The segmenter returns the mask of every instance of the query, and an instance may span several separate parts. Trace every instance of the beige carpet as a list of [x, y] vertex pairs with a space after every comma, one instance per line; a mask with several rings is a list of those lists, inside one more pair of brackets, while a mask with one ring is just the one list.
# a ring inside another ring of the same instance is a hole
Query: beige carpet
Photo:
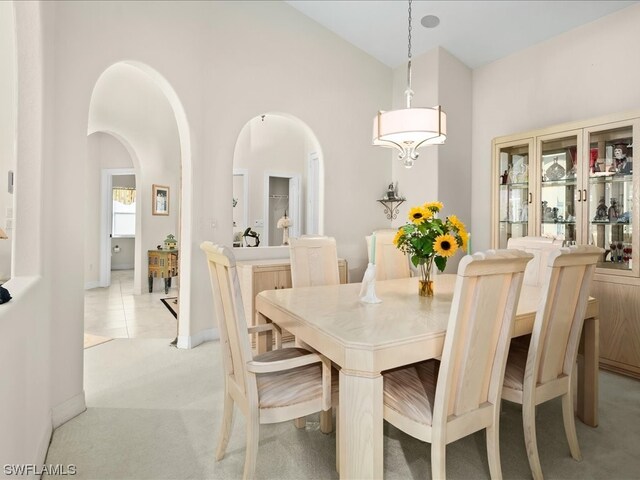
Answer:
[[84, 333], [84, 349], [89, 348], [112, 340], [112, 338], [86, 333]]
[[[86, 350], [84, 381], [87, 410], [55, 430], [45, 463], [78, 466], [73, 480], [236, 480], [242, 477], [246, 447], [245, 418], [237, 408], [226, 456], [220, 461], [214, 461], [223, 410], [223, 370], [219, 341], [208, 342], [189, 350], [168, 347], [166, 339], [116, 339], [99, 347]], [[555, 399], [539, 406], [536, 411], [538, 445], [544, 475], [547, 480], [640, 480], [640, 381], [600, 371], [600, 422], [596, 429], [577, 421], [576, 425], [583, 461], [578, 463], [571, 458], [564, 433], [561, 403]], [[260, 425], [256, 478], [276, 480], [330, 480], [339, 478], [335, 468], [335, 433], [324, 435], [319, 430], [318, 414], [309, 416], [306, 429], [296, 429], [292, 422]], [[431, 478], [430, 446], [384, 423], [384, 480]], [[504, 480], [531, 479], [525, 448], [521, 406], [504, 401], [500, 421], [500, 447]], [[447, 478], [469, 480], [489, 478], [485, 435], [482, 431], [452, 443], [447, 446]], [[44, 475], [45, 480], [57, 477]]]

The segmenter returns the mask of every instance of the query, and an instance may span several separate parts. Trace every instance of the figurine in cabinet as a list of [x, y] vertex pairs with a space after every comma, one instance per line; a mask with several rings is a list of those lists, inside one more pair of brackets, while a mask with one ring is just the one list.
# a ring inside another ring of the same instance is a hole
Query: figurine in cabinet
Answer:
[[627, 155], [627, 146], [623, 144], [617, 144], [613, 151], [616, 167], [618, 173], [628, 175], [632, 173], [632, 163], [631, 159]]
[[605, 200], [603, 196], [600, 200], [598, 205], [596, 209], [596, 215], [594, 219], [594, 221], [607, 221], [609, 220], [608, 213], [608, 209], [605, 203]]
[[612, 198], [611, 201], [611, 205], [608, 210], [608, 217], [610, 222], [617, 222], [618, 217], [619, 213], [616, 199]]

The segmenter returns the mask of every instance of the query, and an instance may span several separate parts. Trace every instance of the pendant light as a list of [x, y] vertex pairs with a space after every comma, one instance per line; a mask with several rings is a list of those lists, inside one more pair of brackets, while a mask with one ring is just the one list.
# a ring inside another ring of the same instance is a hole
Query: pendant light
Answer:
[[405, 168], [411, 168], [419, 155], [417, 149], [424, 145], [444, 144], [446, 137], [446, 114], [439, 105], [431, 108], [421, 107], [411, 108], [411, 101], [414, 93], [411, 87], [411, 49], [412, 13], [411, 6], [412, 0], [409, 0], [408, 17], [408, 60], [406, 98], [406, 108], [392, 111], [379, 111], [373, 121], [373, 145], [399, 149], [399, 159], [403, 161]]

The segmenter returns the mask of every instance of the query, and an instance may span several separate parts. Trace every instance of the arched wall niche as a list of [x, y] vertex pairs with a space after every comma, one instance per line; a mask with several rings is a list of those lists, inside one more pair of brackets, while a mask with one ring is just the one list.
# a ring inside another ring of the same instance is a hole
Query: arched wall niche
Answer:
[[[288, 257], [288, 247], [283, 244], [283, 230], [277, 228], [277, 223], [286, 211], [291, 223], [289, 233], [293, 236], [324, 233], [324, 162], [322, 149], [316, 135], [306, 123], [299, 118], [286, 112], [270, 111], [252, 117], [241, 129], [235, 144], [233, 160], [233, 197], [234, 243], [236, 247], [235, 254], [239, 259], [266, 256], [272, 257], [280, 252], [283, 257]], [[260, 235], [260, 245], [258, 249], [246, 247], [252, 243], [241, 237], [248, 227]]]

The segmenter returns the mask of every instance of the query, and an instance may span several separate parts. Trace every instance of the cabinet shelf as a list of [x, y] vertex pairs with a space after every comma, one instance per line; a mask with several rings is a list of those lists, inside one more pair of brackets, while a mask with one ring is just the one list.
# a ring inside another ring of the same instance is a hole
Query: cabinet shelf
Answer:
[[574, 186], [574, 188], [577, 184], [577, 180], [574, 178], [570, 179], [551, 181], [542, 181], [541, 184], [542, 187], [569, 187]]
[[523, 183], [513, 183], [501, 184], [500, 187], [502, 189], [528, 189], [529, 187], [529, 183], [525, 182]]
[[593, 176], [589, 178], [589, 183], [593, 185], [601, 184], [618, 183], [632, 183], [633, 178], [632, 175], [622, 175], [610, 174], [612, 175]]
[[629, 222], [620, 222], [602, 221], [591, 221], [590, 223], [593, 225], [610, 225], [629, 226], [632, 224]]
[[544, 224], [549, 225], [576, 225], [576, 222], [574, 221], [543, 221], [540, 223]]

